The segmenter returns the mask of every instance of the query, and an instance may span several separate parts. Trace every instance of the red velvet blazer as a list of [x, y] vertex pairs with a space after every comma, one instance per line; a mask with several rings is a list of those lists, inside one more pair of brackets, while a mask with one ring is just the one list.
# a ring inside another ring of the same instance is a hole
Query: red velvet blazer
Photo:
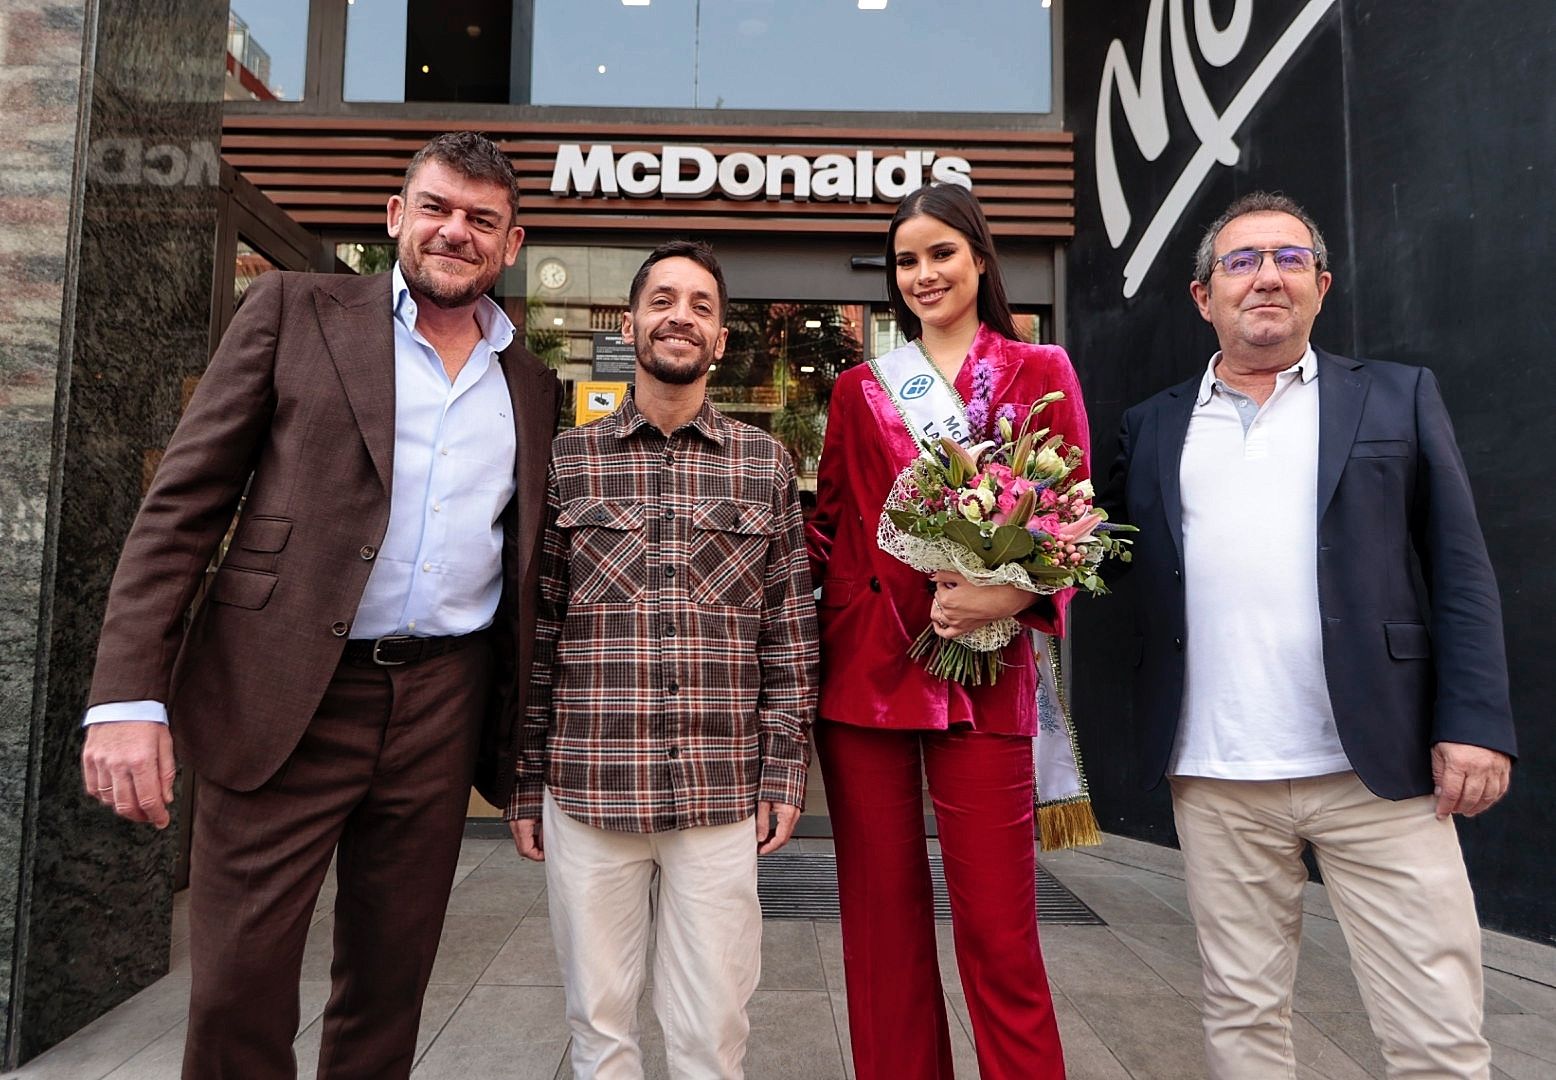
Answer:
[[[945, 729], [954, 724], [969, 724], [981, 732], [1032, 735], [1037, 731], [1036, 674], [1029, 637], [1023, 634], [1004, 648], [1005, 667], [995, 685], [969, 689], [930, 676], [906, 651], [928, 622], [933, 586], [927, 577], [879, 550], [874, 537], [884, 500], [897, 474], [920, 452], [866, 363], [846, 371], [834, 386], [818, 480], [818, 506], [806, 536], [813, 575], [821, 590], [819, 617], [822, 647], [821, 717], [827, 720], [894, 729]], [[1089, 431], [1078, 382], [1066, 353], [1059, 347], [1013, 342], [982, 325], [954, 385], [965, 401], [970, 395], [974, 361], [987, 358], [993, 365], [995, 407], [1008, 402], [1022, 411], [1049, 390], [1063, 390], [1066, 396], [1041, 414], [1042, 422], [1088, 453], [1078, 475], [1089, 476]], [[1062, 636], [1070, 590], [1038, 601], [1022, 619], [1031, 627]]]

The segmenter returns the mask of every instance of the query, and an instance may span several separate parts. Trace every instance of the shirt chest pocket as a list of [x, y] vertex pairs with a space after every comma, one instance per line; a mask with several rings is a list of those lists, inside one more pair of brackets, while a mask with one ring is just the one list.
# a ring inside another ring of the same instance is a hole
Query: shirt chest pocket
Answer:
[[688, 563], [690, 595], [695, 602], [715, 606], [753, 608], [760, 607], [773, 515], [770, 506], [725, 500], [703, 502], [693, 510]]
[[570, 605], [632, 603], [640, 599], [644, 590], [646, 555], [642, 505], [623, 505], [599, 499], [573, 499], [560, 508], [557, 526], [569, 532]]

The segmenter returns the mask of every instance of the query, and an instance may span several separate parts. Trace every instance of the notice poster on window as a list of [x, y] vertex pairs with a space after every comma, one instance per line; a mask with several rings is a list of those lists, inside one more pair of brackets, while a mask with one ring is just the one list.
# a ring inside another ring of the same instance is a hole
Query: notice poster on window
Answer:
[[595, 380], [633, 382], [635, 374], [635, 355], [633, 346], [625, 341], [621, 332], [595, 331], [593, 335], [591, 376]]

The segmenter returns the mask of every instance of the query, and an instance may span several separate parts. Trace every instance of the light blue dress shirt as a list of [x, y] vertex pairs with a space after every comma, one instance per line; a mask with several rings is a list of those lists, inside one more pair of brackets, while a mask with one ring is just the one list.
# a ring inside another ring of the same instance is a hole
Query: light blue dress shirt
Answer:
[[[502, 512], [515, 492], [516, 440], [512, 398], [496, 355], [511, 343], [516, 329], [500, 307], [484, 296], [475, 308], [482, 335], [456, 379], [450, 380], [435, 349], [416, 329], [417, 307], [397, 263], [392, 272], [395, 385], [395, 432], [389, 522], [350, 632], [354, 640], [391, 635], [440, 636], [473, 632], [491, 624], [501, 594]], [[165, 704], [152, 701], [103, 703], [88, 710], [84, 721], [166, 720]]]
[[350, 632], [353, 640], [399, 634], [438, 636], [468, 633], [490, 625], [501, 593], [502, 512], [515, 492], [515, 428], [509, 389], [495, 355], [511, 343], [516, 328], [497, 305], [483, 296], [475, 311], [483, 336], [454, 380], [450, 381], [434, 348], [415, 330], [417, 309], [397, 263], [392, 273], [396, 372], [395, 437], [389, 523]]

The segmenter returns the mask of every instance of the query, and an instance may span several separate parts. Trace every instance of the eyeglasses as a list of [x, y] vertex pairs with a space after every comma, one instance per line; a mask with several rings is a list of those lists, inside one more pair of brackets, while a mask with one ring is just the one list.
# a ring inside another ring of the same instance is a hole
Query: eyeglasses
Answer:
[[1287, 246], [1274, 249], [1240, 249], [1229, 252], [1214, 259], [1228, 276], [1245, 276], [1257, 273], [1262, 266], [1266, 255], [1272, 256], [1276, 269], [1283, 274], [1305, 273], [1313, 269], [1317, 256], [1313, 248], [1294, 246]]

